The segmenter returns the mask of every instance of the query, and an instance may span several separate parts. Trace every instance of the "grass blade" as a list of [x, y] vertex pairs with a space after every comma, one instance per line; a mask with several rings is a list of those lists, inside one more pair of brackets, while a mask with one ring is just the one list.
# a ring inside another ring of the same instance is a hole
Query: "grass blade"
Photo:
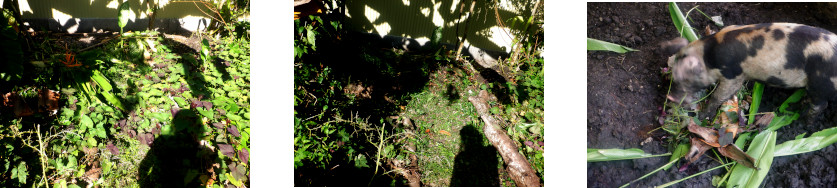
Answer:
[[758, 187], [764, 179], [769, 171], [774, 157], [774, 153], [776, 137], [776, 131], [763, 131], [755, 136], [746, 153], [755, 159], [754, 165], [760, 169], [760, 170], [749, 168], [741, 164], [738, 164], [734, 166], [730, 177], [726, 187]]
[[587, 38], [587, 50], [600, 51], [608, 51], [620, 53], [625, 53], [631, 51], [639, 51], [634, 49], [620, 45], [595, 39]]
[[799, 154], [818, 150], [837, 142], [837, 127], [832, 127], [815, 133], [806, 138], [803, 138], [791, 140], [778, 145], [775, 147], [774, 156], [783, 156]]
[[657, 186], [654, 187], [656, 188], [662, 188], [670, 186], [685, 180], [688, 179], [698, 176], [704, 173], [712, 171], [735, 163], [733, 162], [729, 162], [731, 163], [728, 163], [714, 167], [710, 169], [706, 170], [700, 172], [681, 179], [670, 182]]
[[681, 35], [682, 36], [691, 42], [692, 41], [698, 40], [699, 36], [692, 30], [692, 28], [680, 10], [678, 6], [674, 2], [670, 2], [669, 5], [669, 11], [675, 26]]
[[763, 84], [759, 82], [755, 82], [754, 84], [752, 96], [752, 102], [750, 108], [749, 114], [748, 121], [747, 125], [752, 125], [755, 119], [754, 117], [757, 112], [760, 105], [762, 94], [764, 89], [764, 85]]
[[641, 150], [636, 148], [626, 149], [593, 149], [587, 148], [587, 162], [596, 162], [617, 160], [636, 159], [641, 158], [645, 158], [665, 156], [671, 155], [671, 153], [667, 153], [658, 155], [648, 154]]
[[648, 173], [643, 176], [628, 183], [621, 186], [619, 187], [622, 188], [626, 187], [630, 184], [645, 178], [661, 170], [666, 170], [670, 168], [675, 163], [680, 160], [678, 159], [680, 158], [673, 158], [670, 162], [653, 171]]

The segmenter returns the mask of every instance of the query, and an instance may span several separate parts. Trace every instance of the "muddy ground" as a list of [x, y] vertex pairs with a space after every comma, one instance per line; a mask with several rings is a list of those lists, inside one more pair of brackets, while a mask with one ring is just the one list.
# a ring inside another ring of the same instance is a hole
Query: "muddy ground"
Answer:
[[[648, 133], [661, 125], [656, 119], [660, 114], [669, 82], [661, 73], [666, 57], [661, 53], [658, 44], [678, 36], [668, 11], [667, 3], [587, 3], [587, 37], [624, 45], [641, 51], [624, 54], [596, 51], [587, 51], [587, 148], [639, 148], [649, 153], [659, 154], [671, 151], [664, 137], [668, 134], [659, 130]], [[678, 3], [684, 14], [694, 6], [710, 16], [721, 16], [725, 25], [741, 25], [771, 22], [792, 22], [825, 28], [833, 32], [837, 30], [837, 25], [822, 17], [818, 3]], [[818, 151], [802, 154], [775, 158], [772, 166], [762, 186], [767, 187], [827, 187], [837, 184], [837, 175], [835, 171], [837, 152], [833, 145]], [[636, 179], [668, 162], [668, 157], [605, 162], [587, 163], [587, 187], [617, 187]], [[705, 156], [683, 172], [676, 171], [680, 164], [666, 171], [661, 171], [635, 183], [630, 187], [651, 187], [680, 179], [718, 165], [716, 161]], [[811, 133], [837, 125], [830, 117], [834, 114], [837, 104], [832, 103], [823, 114], [827, 118], [804, 125], [798, 121], [778, 130], [777, 144], [787, 141], [804, 132]], [[760, 112], [773, 111], [795, 90], [766, 87]], [[712, 176], [723, 175], [726, 170], [716, 170], [679, 183], [674, 187], [711, 187]], [[690, 14], [692, 26], [703, 30], [708, 24], [714, 31], [720, 29], [696, 10]], [[647, 139], [651, 141], [642, 145]]]

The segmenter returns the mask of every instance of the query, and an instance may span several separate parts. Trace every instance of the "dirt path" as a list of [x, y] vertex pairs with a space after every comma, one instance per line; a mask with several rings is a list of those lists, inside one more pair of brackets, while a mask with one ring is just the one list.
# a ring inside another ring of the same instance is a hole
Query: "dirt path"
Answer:
[[[659, 52], [658, 43], [678, 37], [668, 12], [667, 3], [587, 3], [587, 37], [625, 45], [640, 50], [622, 55], [608, 52], [587, 52], [587, 148], [639, 148], [647, 152], [657, 154], [669, 152], [664, 131], [650, 131], [660, 126], [656, 119], [659, 115], [669, 83], [661, 74], [666, 57]], [[709, 16], [721, 16], [725, 25], [738, 25], [771, 22], [792, 22], [821, 27], [835, 32], [837, 27], [822, 22], [816, 18], [813, 8], [820, 4], [802, 3], [678, 3], [684, 13], [696, 6]], [[776, 158], [764, 183], [764, 187], [823, 187], [837, 183], [835, 168], [835, 146], [829, 146], [821, 150], [804, 154]], [[668, 161], [668, 157], [593, 163], [587, 163], [587, 181], [589, 187], [617, 187], [629, 182], [663, 165]], [[658, 173], [631, 185], [635, 187], [650, 187], [677, 180], [720, 164], [705, 156], [682, 173], [675, 168]], [[796, 122], [779, 130], [778, 144], [791, 139], [804, 132], [811, 133], [836, 125], [826, 118], [825, 122], [815, 122], [811, 125], [803, 125]], [[773, 111], [794, 91], [767, 87], [760, 111]], [[712, 176], [723, 175], [724, 170], [716, 170], [679, 183], [677, 187], [710, 187]], [[692, 26], [703, 29], [709, 25], [714, 30], [720, 29], [697, 11], [690, 13]], [[835, 108], [831, 105], [824, 114], [833, 114]]]

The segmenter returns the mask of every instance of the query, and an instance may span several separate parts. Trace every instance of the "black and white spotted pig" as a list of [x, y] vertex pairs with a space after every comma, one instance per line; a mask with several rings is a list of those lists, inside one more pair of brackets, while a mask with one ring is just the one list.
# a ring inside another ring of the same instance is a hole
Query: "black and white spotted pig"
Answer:
[[746, 80], [756, 80], [773, 87], [788, 88], [807, 88], [811, 106], [808, 112], [808, 118], [818, 115], [837, 94], [837, 35], [824, 29], [793, 23], [766, 23], [753, 25], [737, 25], [725, 27], [718, 32], [689, 43], [686, 39], [680, 38], [664, 43], [663, 47], [667, 54], [675, 54], [669, 58], [668, 65], [672, 71], [672, 77], [677, 86], [667, 98], [678, 103], [682, 99], [686, 102], [693, 102], [695, 97], [690, 95], [707, 87], [714, 83], [719, 82], [709, 102], [700, 113], [700, 118], [714, 118], [715, 112], [722, 103], [736, 93]]

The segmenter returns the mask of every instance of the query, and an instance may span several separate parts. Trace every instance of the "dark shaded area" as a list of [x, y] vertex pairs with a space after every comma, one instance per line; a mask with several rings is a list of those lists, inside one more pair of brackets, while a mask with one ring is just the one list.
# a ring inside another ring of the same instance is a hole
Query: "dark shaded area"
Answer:
[[459, 100], [461, 97], [459, 93], [456, 89], [452, 84], [448, 84], [446, 87], [446, 90], [444, 94], [447, 100], [449, 105], [453, 103], [455, 101]]
[[[669, 80], [661, 74], [661, 69], [666, 66], [666, 58], [659, 46], [660, 43], [678, 37], [665, 3], [587, 3], [587, 37], [624, 45], [641, 51], [622, 54], [597, 51], [587, 51], [587, 148], [638, 148], [648, 153], [660, 154], [672, 151], [665, 137], [668, 133], [654, 129], [661, 126], [657, 119], [668, 89]], [[677, 3], [684, 13], [695, 6], [710, 16], [722, 16], [725, 25], [739, 25], [778, 22], [800, 23], [835, 31], [837, 26], [824, 23], [815, 16], [822, 13], [810, 9], [822, 4], [810, 3]], [[822, 150], [796, 155], [775, 158], [769, 173], [762, 185], [766, 187], [829, 187], [837, 182], [835, 146], [828, 146]], [[587, 163], [587, 187], [618, 187], [642, 176], [669, 162], [667, 157]], [[668, 170], [656, 173], [640, 181], [633, 183], [628, 187], [651, 187], [677, 180], [719, 165], [716, 161], [710, 159], [708, 154], [681, 172], [677, 171], [682, 162]], [[835, 125], [832, 119], [835, 109], [831, 104], [821, 115], [823, 120], [805, 124], [797, 121], [778, 130], [777, 144], [793, 139], [796, 135], [815, 132]], [[777, 111], [778, 107], [795, 90], [766, 87], [759, 112]], [[716, 170], [686, 180], [675, 185], [679, 187], [712, 187], [712, 176], [722, 176], [725, 170]], [[705, 17], [693, 11], [691, 15], [693, 27], [700, 28], [700, 35], [707, 25], [714, 30], [720, 29]], [[807, 103], [791, 105], [792, 111], [810, 108]], [[752, 89], [752, 81], [747, 86]], [[651, 141], [641, 145], [647, 139]]]
[[216, 153], [200, 145], [197, 141], [206, 132], [211, 130], [204, 130], [203, 126], [194, 110], [188, 109], [181, 109], [174, 117], [171, 123], [173, 134], [162, 134], [152, 141], [151, 148], [144, 159], [140, 163], [138, 172], [139, 176], [138, 181], [142, 187], [199, 187], [201, 182], [194, 179], [187, 184], [184, 183], [189, 171], [201, 174], [212, 167], [212, 163], [225, 163], [222, 161], [216, 161], [217, 158]]
[[[374, 173], [374, 161], [370, 161], [371, 168], [358, 168], [353, 165], [354, 161], [349, 161], [342, 157], [334, 157], [331, 163], [336, 165], [329, 166], [325, 169], [316, 168], [309, 165], [300, 167], [294, 170], [294, 186], [327, 187], [364, 187], [371, 186], [375, 187], [392, 186], [404, 187], [408, 185], [404, 178], [393, 178], [387, 175], [379, 175], [372, 179]], [[380, 169], [378, 173], [383, 173]]]
[[481, 186], [485, 187], [492, 186], [500, 186], [498, 170], [497, 168], [498, 162], [498, 154], [495, 148], [490, 145], [487, 146], [483, 144], [483, 134], [478, 131], [476, 125], [470, 124], [465, 126], [460, 130], [461, 144], [461, 150], [456, 156], [454, 160], [454, 167], [450, 186], [454, 187], [475, 186]]

